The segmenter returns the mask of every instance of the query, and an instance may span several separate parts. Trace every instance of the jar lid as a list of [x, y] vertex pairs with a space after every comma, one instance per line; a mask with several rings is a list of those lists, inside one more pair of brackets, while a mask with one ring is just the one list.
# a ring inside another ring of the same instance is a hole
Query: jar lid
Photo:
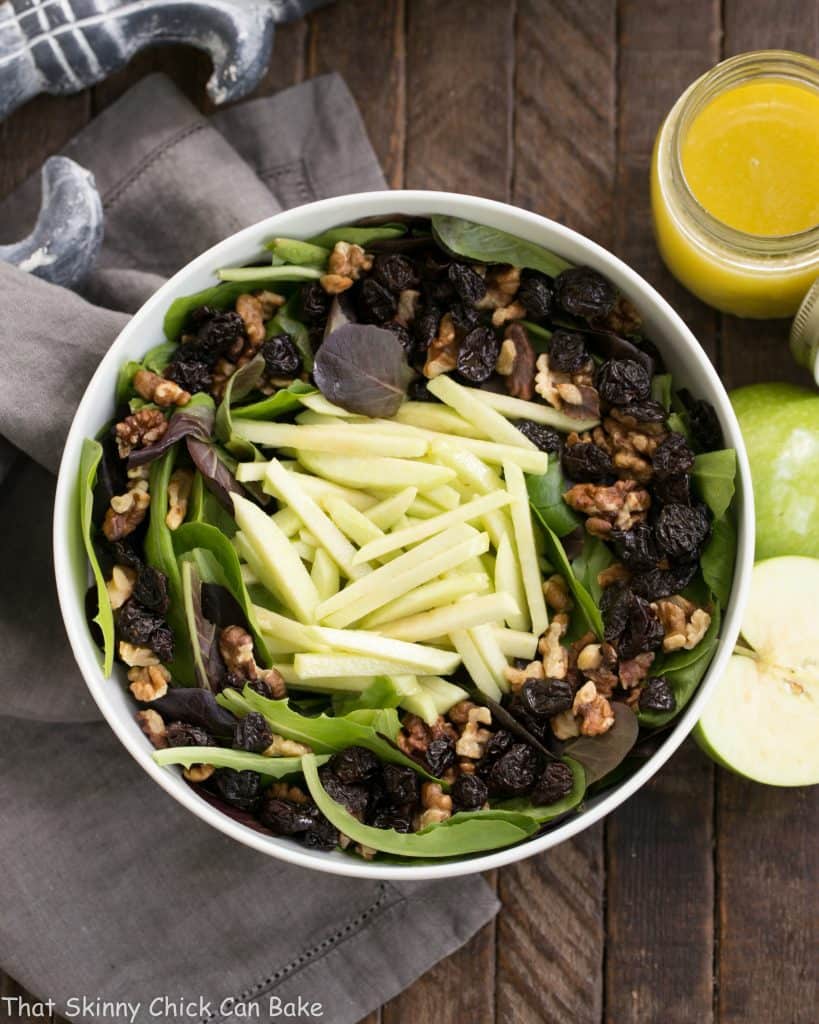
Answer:
[[817, 278], [805, 296], [796, 314], [790, 333], [790, 347], [796, 361], [813, 373], [816, 382], [819, 386], [819, 278]]

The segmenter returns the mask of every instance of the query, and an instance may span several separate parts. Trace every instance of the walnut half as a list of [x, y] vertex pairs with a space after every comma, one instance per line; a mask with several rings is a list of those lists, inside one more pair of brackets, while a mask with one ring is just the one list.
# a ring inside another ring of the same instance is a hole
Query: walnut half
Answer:
[[534, 393], [535, 353], [525, 329], [521, 324], [513, 323], [507, 326], [496, 367], [498, 373], [505, 377], [506, 390], [511, 396], [525, 400], [531, 400]]

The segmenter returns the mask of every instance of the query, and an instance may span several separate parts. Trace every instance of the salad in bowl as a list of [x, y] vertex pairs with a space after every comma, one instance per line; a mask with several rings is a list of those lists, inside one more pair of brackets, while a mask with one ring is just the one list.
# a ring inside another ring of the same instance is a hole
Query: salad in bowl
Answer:
[[481, 863], [477, 856], [536, 845], [626, 786], [654, 760], [697, 693], [724, 635], [738, 541], [737, 455], [711, 402], [676, 378], [636, 303], [606, 273], [503, 230], [444, 211], [362, 217], [309, 235], [270, 233], [255, 259], [217, 265], [213, 284], [163, 301], [163, 339], [136, 358], [119, 359], [110, 419], [76, 444], [73, 527], [82, 539], [90, 583], [84, 605], [107, 687], [122, 687], [155, 772], [172, 775], [209, 814], [273, 846], [376, 868]]

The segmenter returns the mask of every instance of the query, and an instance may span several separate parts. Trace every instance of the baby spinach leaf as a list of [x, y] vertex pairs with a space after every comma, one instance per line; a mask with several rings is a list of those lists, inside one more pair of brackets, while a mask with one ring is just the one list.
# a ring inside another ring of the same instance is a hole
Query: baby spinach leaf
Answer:
[[365, 746], [382, 760], [411, 767], [427, 779], [435, 778], [393, 744], [397, 731], [392, 735], [380, 733], [379, 727], [395, 728], [398, 724], [397, 716], [392, 708], [394, 719], [383, 716], [371, 716], [369, 721], [356, 721], [354, 717], [335, 718], [324, 715], [309, 717], [299, 714], [290, 708], [288, 700], [268, 700], [246, 687], [241, 699], [248, 708], [262, 713], [275, 731], [289, 738], [308, 745], [317, 753], [332, 753], [353, 745]]
[[[204, 689], [214, 689], [218, 679], [212, 679], [216, 653], [218, 649], [215, 624], [204, 617], [202, 606], [202, 579], [200, 574], [195, 552], [188, 552], [180, 558], [180, 569], [182, 585], [184, 609], [191, 643], [194, 666], [199, 686]], [[226, 671], [222, 665], [222, 674]]]
[[194, 474], [194, 477], [188, 502], [188, 508], [186, 516], [186, 521], [199, 522], [205, 521], [204, 501], [205, 497], [205, 493], [204, 481], [201, 473], [197, 470]]
[[682, 434], [686, 439], [690, 446], [692, 438], [688, 422], [688, 418], [686, 413], [682, 413], [675, 411], [668, 416], [668, 427], [672, 432]]
[[711, 510], [717, 520], [725, 515], [735, 492], [736, 453], [732, 448], [717, 451], [700, 454], [695, 457], [692, 475], [692, 482], [699, 495]]
[[729, 514], [713, 522], [711, 536], [702, 553], [700, 560], [700, 566], [705, 582], [722, 605], [726, 605], [730, 596], [737, 544], [737, 532]]
[[348, 411], [372, 417], [392, 417], [406, 398], [406, 389], [413, 375], [400, 342], [394, 333], [377, 326], [351, 323], [340, 327], [324, 340], [317, 354], [313, 370], [315, 382], [325, 397]]
[[98, 466], [103, 455], [102, 445], [97, 440], [85, 439], [82, 444], [78, 490], [79, 506], [79, 523], [86, 555], [90, 565], [96, 589], [97, 612], [93, 620], [99, 627], [103, 638], [103, 672], [106, 677], [111, 676], [115, 646], [114, 618], [105, 582], [92, 539], [94, 528], [92, 520], [93, 498]]
[[228, 380], [222, 399], [216, 412], [213, 430], [215, 437], [224, 444], [232, 442], [247, 445], [248, 451], [234, 450], [234, 454], [239, 458], [250, 460], [254, 458], [253, 446], [239, 438], [233, 438], [232, 405], [239, 402], [254, 390], [260, 383], [265, 371], [265, 364], [262, 355], [258, 354], [254, 358], [234, 372]]
[[295, 381], [286, 388], [280, 390], [271, 396], [250, 405], [240, 407], [236, 409], [236, 414], [243, 419], [263, 420], [277, 419], [301, 407], [300, 396], [318, 394], [318, 389], [314, 386], [302, 381]]
[[177, 347], [176, 343], [172, 342], [163, 342], [153, 348], [147, 352], [142, 361], [142, 367], [147, 370], [157, 374], [162, 375], [169, 364]]
[[565, 536], [576, 528], [580, 523], [580, 519], [572, 509], [563, 501], [563, 494], [570, 488], [562, 473], [559, 457], [550, 458], [547, 472], [539, 476], [527, 475], [526, 482], [530, 504], [537, 514], [539, 519], [559, 537]]
[[219, 567], [220, 573], [212, 569], [202, 577], [204, 582], [217, 583], [225, 587], [236, 601], [244, 614], [247, 626], [253, 637], [256, 654], [265, 666], [270, 666], [272, 662], [243, 579], [238, 555], [227, 537], [215, 527], [204, 523], [185, 523], [172, 533], [172, 547], [177, 558], [197, 548], [202, 548], [211, 554]]
[[179, 721], [201, 728], [214, 737], [221, 740], [232, 740], [238, 719], [230, 711], [219, 705], [210, 690], [193, 687], [173, 687], [164, 696], [151, 703], [151, 708], [157, 711], [166, 722]]
[[712, 611], [711, 623], [705, 635], [698, 645], [691, 651], [681, 650], [664, 659], [652, 672], [664, 675], [671, 686], [677, 702], [675, 710], [671, 712], [638, 711], [638, 718], [641, 725], [653, 728], [665, 725], [683, 710], [692, 697], [712, 660], [718, 641], [718, 635], [721, 619], [721, 608], [717, 602]]
[[185, 406], [176, 408], [169, 419], [167, 428], [163, 436], [153, 444], [133, 451], [128, 458], [128, 467], [132, 468], [153, 462], [176, 444], [180, 439], [192, 437], [204, 442], [210, 438], [214, 423], [215, 407], [213, 399], [208, 394], [200, 393], [192, 396], [190, 400]]
[[433, 235], [444, 250], [454, 255], [485, 263], [500, 263], [533, 269], [554, 277], [571, 265], [560, 257], [537, 245], [497, 229], [452, 216], [436, 214], [432, 216]]
[[[259, 754], [220, 747], [172, 747], [155, 751], [152, 755], [155, 762], [161, 766], [178, 765], [185, 767], [204, 763], [220, 767], [230, 768], [236, 771], [254, 771], [264, 776], [279, 779], [288, 775], [301, 772], [301, 757], [270, 757]], [[315, 758], [317, 765], [325, 764], [329, 759], [328, 755]]]
[[142, 368], [140, 362], [134, 361], [128, 361], [120, 367], [117, 378], [116, 389], [116, 400], [118, 405], [128, 402], [133, 393], [133, 380], [137, 372]]
[[333, 695], [333, 710], [335, 715], [343, 716], [362, 709], [374, 709], [395, 708], [399, 706], [404, 696], [396, 687], [392, 679], [384, 676], [377, 678], [372, 684], [359, 694], [352, 695]]
[[407, 226], [400, 223], [388, 223], [383, 225], [367, 227], [343, 226], [330, 229], [309, 239], [310, 244], [330, 249], [334, 247], [336, 243], [342, 241], [366, 247], [370, 242], [398, 238], [406, 234]]
[[180, 571], [174, 550], [173, 535], [166, 522], [168, 507], [168, 485], [179, 447], [172, 447], [151, 464], [149, 482], [151, 501], [149, 508], [149, 520], [144, 544], [146, 557], [150, 565], [167, 575], [170, 601], [167, 618], [174, 635], [174, 661], [168, 666], [174, 679], [183, 686], [193, 686], [195, 678], [192, 654], [188, 638], [187, 622], [184, 611], [184, 598]]
[[537, 830], [538, 824], [528, 816], [510, 811], [496, 811], [460, 812], [440, 823], [432, 825], [418, 832], [405, 834], [391, 829], [381, 829], [365, 825], [332, 799], [322, 785], [314, 755], [305, 755], [302, 759], [302, 768], [308, 789], [318, 808], [338, 830], [356, 842], [395, 856], [414, 857], [450, 857], [509, 846], [526, 838]]
[[216, 446], [188, 436], [187, 448], [192, 460], [202, 476], [206, 487], [226, 511], [232, 511], [232, 502], [230, 495], [234, 493], [245, 496], [247, 491], [237, 482], [233, 473], [220, 455]]
[[533, 506], [536, 516], [541, 520], [547, 557], [556, 566], [558, 573], [564, 577], [571, 590], [577, 606], [590, 629], [602, 640], [604, 633], [603, 621], [600, 611], [589, 593], [576, 576], [569, 561], [560, 539], [542, 518], [538, 509]]
[[520, 797], [503, 800], [492, 805], [492, 810], [508, 810], [524, 814], [541, 825], [554, 819], [577, 807], [583, 799], [586, 789], [586, 777], [584, 769], [579, 761], [566, 757], [562, 761], [571, 769], [573, 777], [573, 787], [569, 794], [557, 802], [547, 805], [534, 805], [529, 797]]
[[651, 395], [653, 399], [663, 405], [667, 412], [671, 410], [672, 394], [672, 378], [670, 374], [658, 374], [652, 379], [651, 388]]
[[586, 784], [590, 785], [603, 778], [616, 768], [624, 760], [635, 744], [639, 733], [639, 725], [637, 717], [627, 705], [619, 702], [613, 702], [611, 706], [615, 717], [614, 725], [606, 732], [597, 736], [582, 736], [567, 743], [564, 748], [565, 754], [582, 765], [585, 775]]
[[266, 325], [266, 337], [270, 338], [282, 333], [289, 334], [301, 356], [304, 369], [308, 373], [312, 371], [314, 362], [313, 351], [307, 327], [296, 317], [300, 307], [300, 293], [296, 292]]
[[[172, 342], [164, 342], [148, 351], [141, 361], [128, 361], [120, 369], [117, 380], [116, 391], [117, 402], [124, 403], [130, 399], [133, 404], [133, 380], [137, 372], [141, 369], [145, 369], [157, 374], [162, 375], [178, 345]], [[138, 407], [143, 407], [145, 401], [141, 400], [142, 404]], [[135, 411], [132, 403], [131, 412]]]
[[273, 256], [285, 264], [293, 264], [325, 268], [330, 254], [330, 248], [317, 245], [300, 240], [288, 238], [275, 238], [264, 246], [273, 253]]
[[280, 264], [279, 265], [235, 267], [221, 268], [216, 272], [221, 281], [232, 282], [244, 282], [246, 286], [245, 291], [258, 288], [263, 288], [272, 282], [299, 282], [311, 280], [316, 280], [322, 276], [323, 271], [315, 267]]
[[[239, 296], [247, 292], [267, 288], [267, 281], [260, 279], [225, 283], [220, 283], [188, 296], [179, 297], [171, 303], [164, 317], [163, 328], [166, 338], [170, 341], [178, 341], [190, 314], [201, 306], [207, 306], [221, 311], [232, 307]], [[257, 268], [263, 270], [267, 268]]]
[[608, 546], [599, 538], [586, 533], [584, 539], [582, 552], [572, 563], [572, 568], [577, 578], [589, 592], [597, 605], [599, 603], [603, 590], [598, 581], [598, 574], [614, 562], [614, 557]]

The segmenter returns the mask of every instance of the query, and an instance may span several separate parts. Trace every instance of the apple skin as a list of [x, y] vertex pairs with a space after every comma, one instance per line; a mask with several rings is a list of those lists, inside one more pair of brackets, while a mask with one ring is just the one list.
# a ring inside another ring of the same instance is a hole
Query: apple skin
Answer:
[[750, 462], [756, 509], [756, 559], [760, 560], [783, 555], [819, 556], [819, 394], [797, 386], [783, 383], [761, 383], [737, 389], [729, 395], [739, 421]]

